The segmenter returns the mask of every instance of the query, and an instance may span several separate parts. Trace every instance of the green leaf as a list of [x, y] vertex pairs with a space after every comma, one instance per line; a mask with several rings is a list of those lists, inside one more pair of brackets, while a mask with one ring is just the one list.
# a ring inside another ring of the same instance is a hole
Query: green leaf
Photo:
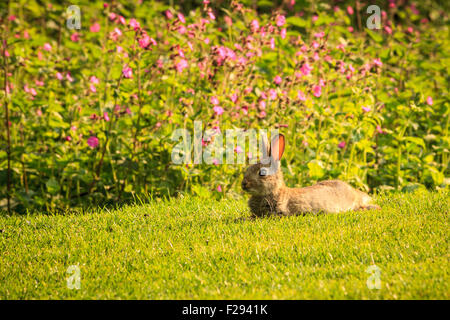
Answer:
[[287, 23], [293, 26], [300, 27], [302, 28], [307, 27], [307, 21], [299, 17], [293, 16], [289, 17], [286, 20]]
[[365, 30], [370, 37], [376, 42], [379, 43], [383, 42], [383, 37], [378, 33], [366, 28]]
[[46, 186], [47, 190], [50, 194], [54, 195], [58, 193], [60, 189], [60, 186], [56, 179], [52, 177], [46, 182]]
[[307, 165], [309, 169], [309, 173], [310, 177], [316, 180], [319, 179], [324, 176], [325, 173], [323, 167], [324, 169], [324, 165], [322, 161], [318, 160], [311, 160]]

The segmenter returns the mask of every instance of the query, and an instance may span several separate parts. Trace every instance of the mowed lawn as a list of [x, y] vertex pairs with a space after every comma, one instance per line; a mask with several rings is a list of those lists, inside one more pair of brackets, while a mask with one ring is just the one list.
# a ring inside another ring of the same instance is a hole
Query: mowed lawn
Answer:
[[[81, 214], [51, 215], [36, 214], [25, 216], [0, 216], [0, 299], [293, 299], [449, 299], [450, 272], [449, 267], [449, 191], [384, 195], [377, 197], [377, 201], [384, 209], [380, 211], [352, 212], [337, 214], [258, 219], [251, 221], [238, 219], [250, 215], [245, 201], [229, 199], [220, 201], [188, 197], [124, 207], [116, 210], [99, 210]], [[69, 289], [67, 285], [68, 269], [72, 264], [80, 267], [81, 289]], [[371, 275], [366, 270], [374, 264], [380, 269], [381, 289], [368, 289], [367, 280]]]

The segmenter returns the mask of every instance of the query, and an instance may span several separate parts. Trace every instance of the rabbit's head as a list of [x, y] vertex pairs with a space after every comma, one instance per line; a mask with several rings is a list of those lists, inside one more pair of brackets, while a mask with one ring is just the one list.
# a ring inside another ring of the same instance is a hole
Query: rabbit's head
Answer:
[[263, 157], [261, 162], [249, 166], [246, 171], [242, 183], [243, 190], [253, 195], [266, 195], [276, 193], [284, 184], [282, 172], [280, 168], [280, 160], [283, 154], [285, 146], [285, 139], [283, 134], [279, 134], [273, 138], [269, 147], [263, 139]]

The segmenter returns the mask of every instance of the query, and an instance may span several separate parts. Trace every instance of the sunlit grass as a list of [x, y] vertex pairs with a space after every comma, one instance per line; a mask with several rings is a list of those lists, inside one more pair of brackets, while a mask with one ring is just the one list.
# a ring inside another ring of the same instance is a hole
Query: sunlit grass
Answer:
[[[10, 216], [0, 216], [0, 299], [58, 299], [65, 298], [100, 299], [112, 298], [163, 299], [386, 299], [449, 299], [449, 191], [437, 193], [395, 194], [376, 198], [384, 210], [356, 212], [326, 215], [259, 219], [251, 221], [237, 219], [250, 215], [245, 202], [230, 199], [221, 201], [188, 197], [126, 207], [115, 210], [96, 210], [83, 214]], [[79, 265], [81, 272], [81, 290], [67, 289], [67, 268], [71, 265]], [[366, 283], [370, 274], [365, 271], [374, 263], [381, 271], [381, 289], [369, 290]]]

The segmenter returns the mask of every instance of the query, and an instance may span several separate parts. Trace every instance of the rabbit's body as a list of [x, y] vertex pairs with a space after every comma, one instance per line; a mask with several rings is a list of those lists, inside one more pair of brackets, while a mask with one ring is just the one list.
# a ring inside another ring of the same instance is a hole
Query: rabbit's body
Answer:
[[316, 213], [321, 212], [334, 213], [355, 210], [376, 208], [376, 206], [370, 205], [371, 199], [367, 194], [353, 188], [348, 184], [339, 180], [329, 180], [320, 182], [312, 186], [301, 188], [293, 188], [283, 187], [278, 190], [278, 192], [265, 195], [252, 195], [248, 202], [252, 213], [256, 216], [262, 216], [270, 214], [281, 215], [293, 215], [307, 213]]
[[[280, 135], [283, 138], [281, 146], [276, 146], [280, 151], [277, 157], [272, 157], [271, 165], [257, 164], [251, 165], [246, 171], [242, 185], [244, 190], [251, 194], [249, 205], [251, 211], [255, 216], [274, 215], [294, 215], [306, 213], [315, 213], [320, 212], [335, 213], [353, 210], [368, 209], [380, 209], [379, 206], [371, 204], [372, 200], [370, 196], [360, 191], [355, 189], [345, 182], [338, 180], [333, 180], [323, 181], [312, 186], [301, 188], [289, 188], [285, 186], [281, 169], [279, 163], [281, 157], [284, 149], [284, 136]], [[275, 169], [272, 174], [261, 174], [262, 170], [269, 171], [272, 165]], [[270, 155], [270, 148], [268, 152]]]

